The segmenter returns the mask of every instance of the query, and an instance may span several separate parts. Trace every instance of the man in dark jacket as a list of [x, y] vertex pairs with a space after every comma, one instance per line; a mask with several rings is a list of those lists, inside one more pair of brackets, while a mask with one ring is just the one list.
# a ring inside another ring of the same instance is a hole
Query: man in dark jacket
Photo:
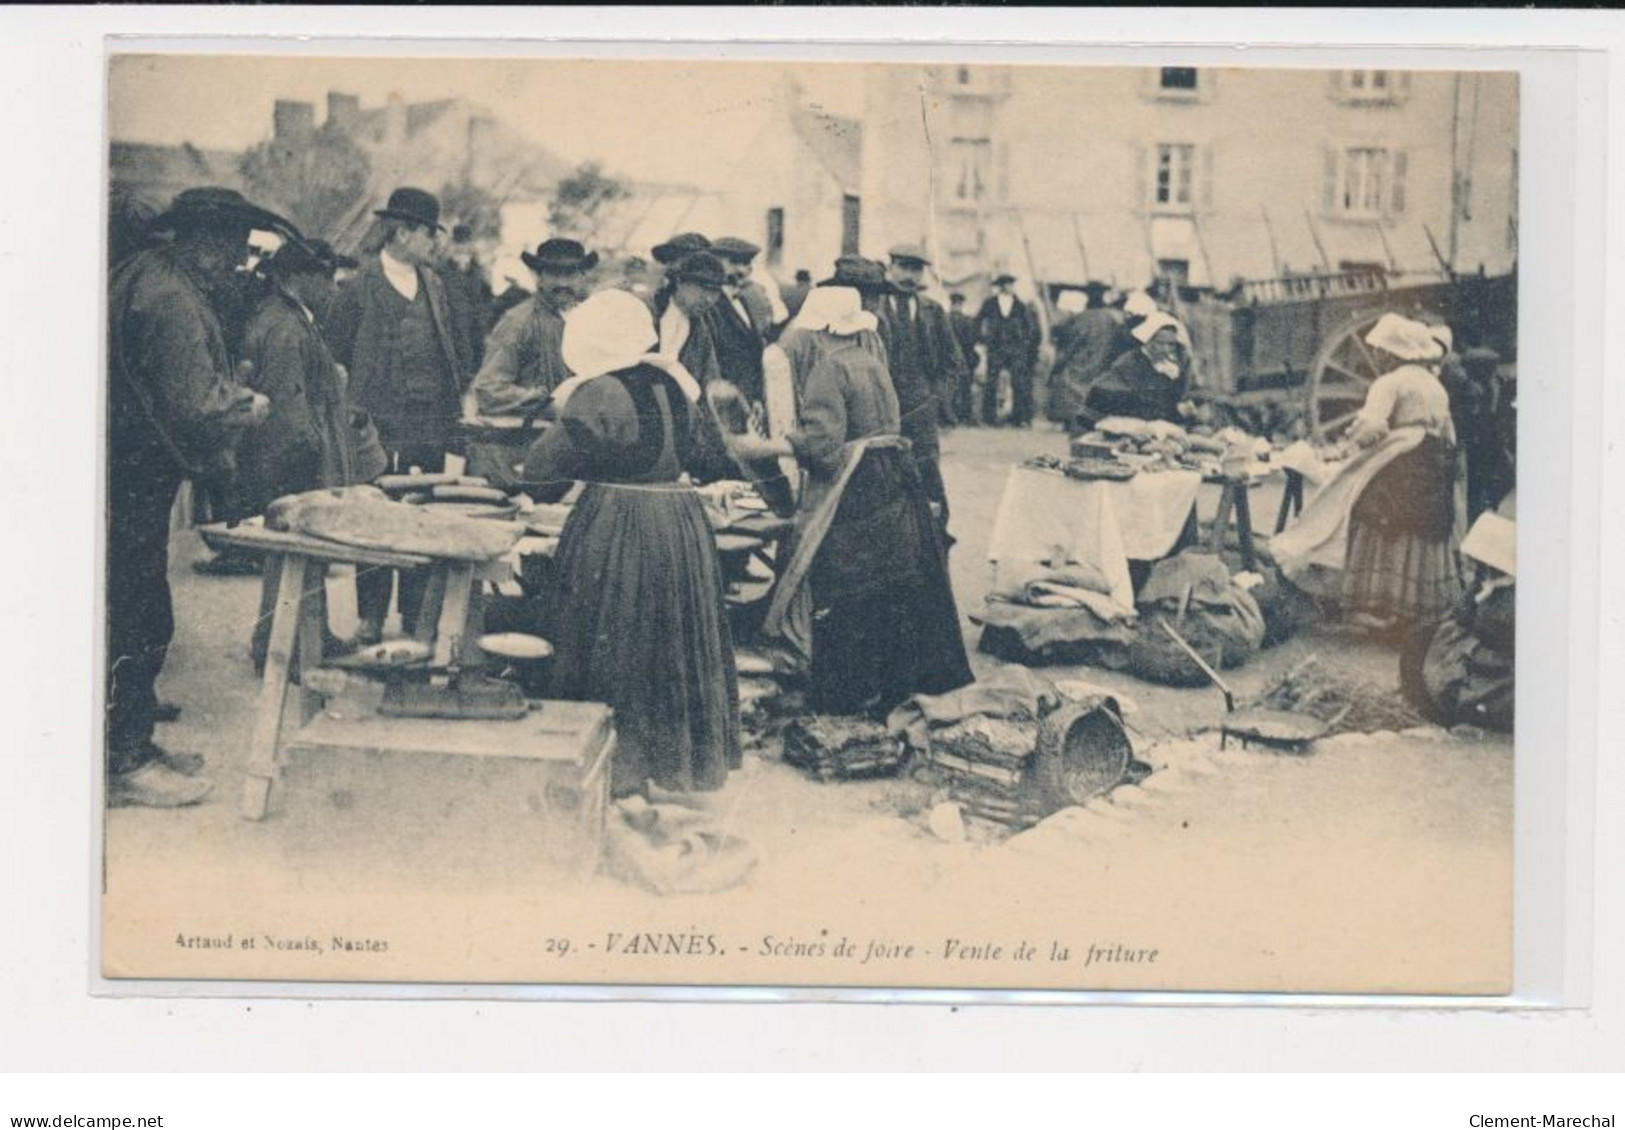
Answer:
[[747, 404], [759, 408], [764, 399], [763, 351], [770, 326], [770, 314], [764, 317], [759, 310], [753, 311], [740, 290], [749, 280], [750, 266], [760, 249], [747, 241], [732, 237], [724, 237], [714, 242], [710, 251], [723, 261], [726, 282], [720, 300], [713, 304], [706, 316], [722, 375], [739, 389]]
[[174, 613], [167, 577], [170, 512], [183, 478], [203, 476], [227, 463], [242, 431], [266, 418], [270, 404], [234, 378], [213, 299], [231, 288], [253, 229], [290, 229], [286, 222], [225, 188], [202, 188], [183, 191], [153, 227], [175, 232], [174, 244], [143, 249], [124, 261], [111, 277], [108, 316], [109, 420], [107, 587], [107, 763], [109, 803], [169, 807], [199, 803], [212, 787], [195, 776], [203, 770], [200, 756], [169, 754], [153, 742], [157, 683], [174, 630]]
[[522, 416], [534, 413], [570, 375], [561, 355], [565, 313], [587, 297], [589, 272], [600, 262], [598, 252], [589, 252], [576, 240], [556, 238], [542, 242], [534, 253], [522, 252], [520, 256], [536, 277], [536, 294], [505, 313], [489, 336], [485, 360], [474, 379], [476, 406], [481, 415]]
[[[377, 211], [382, 248], [353, 281], [338, 291], [326, 337], [337, 360], [349, 370], [351, 401], [374, 418], [392, 471], [443, 472], [446, 454], [455, 444], [462, 397], [467, 385], [443, 284], [431, 266], [440, 227], [438, 198], [417, 188], [401, 188], [391, 194], [387, 207]], [[394, 586], [392, 571], [378, 569], [357, 574], [357, 595], [361, 624], [356, 641], [361, 646], [380, 641]], [[423, 576], [405, 572], [401, 578], [400, 608], [404, 631], [414, 633], [426, 582]]]
[[905, 244], [891, 248], [887, 279], [894, 293], [883, 302], [882, 335], [888, 349], [888, 365], [899, 404], [902, 434], [911, 441], [925, 490], [946, 532], [950, 509], [941, 475], [937, 404], [950, 398], [966, 366], [944, 308], [924, 294], [924, 272], [931, 262], [917, 245]]
[[[289, 240], [277, 251], [269, 267], [274, 286], [252, 314], [244, 336], [244, 359], [252, 365], [250, 385], [270, 400], [270, 415], [264, 424], [246, 436], [239, 452], [239, 480], [242, 498], [253, 513], [262, 513], [276, 497], [357, 482], [350, 440], [350, 413], [342, 376], [319, 327], [331, 307], [335, 289], [333, 277], [340, 260], [323, 241]], [[275, 606], [278, 576], [276, 563], [265, 563], [260, 608], [251, 635], [250, 653], [257, 669], [263, 668]], [[340, 651], [339, 640], [327, 630], [325, 586], [317, 586], [311, 595], [320, 610], [326, 652]]]
[[964, 294], [955, 292], [950, 294], [949, 320], [952, 331], [960, 350], [964, 365], [954, 391], [953, 414], [961, 424], [973, 426], [978, 422], [974, 401], [975, 379], [979, 361], [976, 349], [979, 339], [976, 319], [965, 312], [966, 299]]
[[494, 297], [484, 269], [479, 261], [472, 228], [466, 224], [458, 224], [453, 228], [446, 258], [439, 270], [446, 292], [455, 337], [462, 351], [462, 363], [467, 372], [477, 372], [482, 362], [486, 337], [495, 321], [493, 310]]
[[1012, 406], [1008, 424], [1015, 427], [1030, 426], [1034, 414], [1033, 374], [1038, 356], [1041, 335], [1035, 315], [1028, 305], [1015, 297], [1012, 288], [1015, 278], [1005, 272], [993, 280], [994, 292], [983, 304], [977, 319], [979, 335], [987, 350], [986, 378], [983, 395], [983, 422], [990, 425], [999, 424], [1000, 386], [1007, 373], [1010, 382]]

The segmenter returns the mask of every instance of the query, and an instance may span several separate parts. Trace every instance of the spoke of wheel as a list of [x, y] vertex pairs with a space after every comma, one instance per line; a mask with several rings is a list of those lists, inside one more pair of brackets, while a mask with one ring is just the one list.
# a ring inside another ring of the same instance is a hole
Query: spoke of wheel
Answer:
[[1362, 335], [1356, 334], [1352, 337], [1358, 344], [1362, 356], [1368, 367], [1368, 371], [1373, 375], [1363, 378], [1366, 383], [1372, 383], [1380, 373], [1379, 364], [1376, 358], [1364, 341]]
[[1325, 369], [1336, 372], [1349, 379], [1363, 383], [1369, 383], [1356, 372], [1343, 366], [1334, 361], [1328, 360], [1325, 364]]
[[1320, 424], [1322, 433], [1328, 433], [1342, 426], [1353, 419], [1359, 414], [1357, 410], [1343, 413]]

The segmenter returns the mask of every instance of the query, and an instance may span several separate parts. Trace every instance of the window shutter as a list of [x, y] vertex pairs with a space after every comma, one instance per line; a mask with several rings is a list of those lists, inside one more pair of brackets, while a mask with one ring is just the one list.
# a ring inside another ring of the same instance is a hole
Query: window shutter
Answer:
[[1214, 205], [1214, 169], [1213, 146], [1205, 145], [1200, 148], [1199, 182], [1196, 195], [1200, 210], [1205, 213], [1212, 212]]
[[1151, 164], [1155, 159], [1155, 151], [1154, 147], [1141, 144], [1135, 147], [1134, 152], [1137, 174], [1136, 178], [1137, 194], [1134, 211], [1141, 212], [1150, 211], [1153, 205], [1152, 188], [1154, 184], [1154, 171]]
[[1323, 151], [1322, 213], [1329, 216], [1339, 214], [1338, 204], [1339, 154], [1337, 150], [1329, 147]]
[[1340, 101], [1344, 95], [1346, 80], [1346, 72], [1341, 70], [1332, 70], [1327, 72], [1328, 84], [1328, 96], [1335, 101]]
[[1406, 203], [1406, 176], [1409, 156], [1405, 150], [1395, 150], [1392, 154], [1392, 160], [1390, 194], [1390, 212], [1395, 215], [1404, 214]]
[[1395, 100], [1403, 100], [1409, 97], [1411, 83], [1411, 75], [1409, 71], [1391, 72], [1390, 79], [1392, 95]]

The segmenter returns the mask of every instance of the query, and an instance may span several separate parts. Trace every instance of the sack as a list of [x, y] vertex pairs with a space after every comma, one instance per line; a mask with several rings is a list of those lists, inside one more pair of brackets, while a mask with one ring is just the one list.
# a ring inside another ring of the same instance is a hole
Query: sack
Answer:
[[1178, 686], [1199, 686], [1208, 682], [1208, 676], [1160, 626], [1165, 618], [1213, 668], [1236, 668], [1250, 661], [1263, 645], [1266, 633], [1265, 617], [1251, 594], [1228, 581], [1228, 572], [1217, 558], [1189, 551], [1157, 565], [1142, 592], [1141, 617], [1128, 648], [1127, 670], [1144, 680]]

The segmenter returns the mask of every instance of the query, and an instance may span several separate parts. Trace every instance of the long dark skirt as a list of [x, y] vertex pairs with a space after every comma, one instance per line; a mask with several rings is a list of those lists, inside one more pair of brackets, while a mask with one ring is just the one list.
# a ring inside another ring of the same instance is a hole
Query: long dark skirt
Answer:
[[558, 587], [548, 624], [555, 651], [552, 694], [559, 699], [605, 702], [614, 709], [618, 746], [611, 769], [611, 789], [617, 796], [639, 791], [649, 779], [667, 790], [702, 791], [719, 789], [741, 758], [736, 670], [724, 599], [724, 585], [713, 536], [697, 494], [674, 485], [646, 488], [591, 484], [586, 488], [562, 531], [556, 559]]
[[833, 523], [816, 557], [810, 577], [813, 606], [812, 677], [817, 709], [836, 714], [885, 713], [915, 693], [941, 694], [973, 682], [946, 566], [946, 555], [912, 456], [903, 450], [880, 448], [867, 451], [841, 498]]
[[1372, 479], [1351, 512], [1349, 548], [1341, 595], [1342, 610], [1410, 621], [1435, 620], [1453, 607], [1460, 595], [1460, 578], [1452, 544], [1453, 522], [1454, 449], [1431, 436], [1413, 451], [1399, 457]]

